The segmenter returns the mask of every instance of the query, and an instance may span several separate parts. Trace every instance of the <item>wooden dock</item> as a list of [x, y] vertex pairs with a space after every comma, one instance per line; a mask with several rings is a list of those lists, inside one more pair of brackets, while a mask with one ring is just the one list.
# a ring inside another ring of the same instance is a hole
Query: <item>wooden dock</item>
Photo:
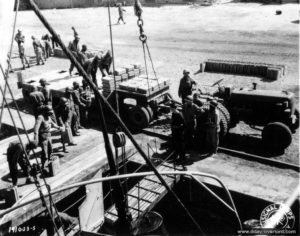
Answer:
[[[129, 210], [133, 219], [133, 226], [136, 220], [141, 216], [152, 209], [167, 193], [166, 189], [155, 175], [145, 177], [141, 180], [131, 189], [127, 192], [128, 206]], [[105, 216], [106, 221], [110, 224], [114, 225], [118, 219], [117, 210], [116, 212], [115, 204], [106, 211]], [[157, 168], [158, 171], [167, 171], [182, 170], [181, 166], [175, 166], [172, 164], [165, 162], [160, 165]], [[166, 182], [171, 188], [179, 181], [180, 177], [181, 176], [165, 175], [164, 174], [163, 178]]]
[[[67, 147], [68, 153], [61, 153], [62, 144], [60, 142], [60, 134], [57, 132], [53, 134], [54, 151], [56, 155], [60, 156], [60, 171], [55, 177], [47, 177], [46, 180], [52, 190], [74, 183], [90, 179], [101, 169], [104, 171], [108, 170], [107, 160], [101, 131], [90, 129], [82, 129], [80, 137], [73, 137], [77, 146]], [[45, 210], [40, 200], [25, 207], [21, 208], [6, 215], [0, 219], [0, 230], [7, 227], [20, 225]], [[6, 149], [8, 145], [12, 140], [16, 140], [16, 137], [12, 137], [0, 142], [0, 176], [2, 177], [0, 180], [0, 189], [7, 188], [11, 183], [8, 177], [9, 175], [8, 165], [6, 159]], [[16, 204], [40, 196], [34, 184], [29, 184], [25, 185], [25, 178], [20, 176], [18, 183], [18, 194], [22, 196]], [[54, 201], [57, 202], [64, 198], [77, 189], [73, 189], [53, 196]], [[127, 157], [135, 154], [130, 143], [127, 144], [126, 151]], [[46, 193], [45, 186], [42, 186], [43, 193]], [[41, 185], [45, 184], [40, 180]], [[34, 163], [34, 159], [29, 160]]]

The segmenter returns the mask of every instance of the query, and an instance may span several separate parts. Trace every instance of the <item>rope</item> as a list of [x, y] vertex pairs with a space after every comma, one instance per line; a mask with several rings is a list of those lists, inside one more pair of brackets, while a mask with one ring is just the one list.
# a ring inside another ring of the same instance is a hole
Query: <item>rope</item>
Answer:
[[[15, 32], [17, 19], [19, 8], [19, 1], [21, 0], [17, 0], [16, 9], [14, 20], [12, 36], [11, 40], [9, 53], [8, 55], [7, 66], [7, 70], [5, 70], [5, 74], [4, 78], [8, 77], [9, 71], [9, 67], [11, 64], [11, 57], [12, 53], [13, 43]], [[1, 130], [1, 126], [4, 107], [4, 100], [1, 107], [0, 122], [0, 128]], [[4, 97], [6, 94], [6, 86], [5, 84], [4, 91]]]
[[[8, 109], [8, 111], [12, 120], [14, 126], [16, 130], [17, 134], [18, 137], [23, 150], [25, 150], [24, 152], [26, 159], [27, 163], [30, 167], [32, 170], [32, 167], [30, 163], [28, 155], [26, 151], [26, 149], [23, 143], [18, 130], [16, 126], [15, 122], [9, 107], [8, 105], [9, 105], [5, 97], [4, 96], [4, 92], [1, 86], [0, 85], [0, 90], [3, 96], [3, 99]], [[41, 201], [42, 201], [42, 205], [45, 206], [51, 217], [51, 219], [54, 225], [55, 229], [59, 236], [58, 230], [57, 228], [54, 220], [49, 209], [48, 208], [47, 204], [46, 204], [44, 196], [42, 192], [41, 187], [38, 180], [36, 176], [34, 176], [35, 185], [39, 192]], [[2, 67], [0, 64], [2, 72], [4, 72]]]
[[112, 55], [113, 69], [113, 73], [115, 89], [116, 108], [117, 114], [119, 114], [119, 105], [117, 89], [117, 85], [115, 75], [115, 68], [114, 51], [113, 42], [112, 27], [111, 22], [110, 5], [110, 0], [108, 2], [108, 13], [109, 21], [110, 35], [110, 39]]
[[[50, 187], [47, 182], [43, 173], [42, 169], [40, 168], [40, 164], [36, 156], [37, 156], [34, 150], [32, 150], [36, 161], [37, 162], [37, 166], [41, 174], [44, 184], [46, 187], [49, 197], [49, 201], [51, 209], [52, 209], [51, 205], [53, 205], [55, 212], [64, 231], [63, 225], [57, 209], [55, 204], [50, 193]], [[19, 108], [16, 102], [13, 94], [7, 79], [5, 79], [5, 84], [7, 87], [12, 98], [12, 100], [16, 108], [17, 113], [21, 122], [24, 132], [25, 130], [25, 135], [29, 143], [30, 139], [26, 128], [20, 113]], [[38, 190], [43, 197], [44, 198], [40, 185], [37, 179], [35, 173], [33, 176], [35, 180], [35, 184], [36, 184]], [[10, 111], [10, 110], [9, 106], [3, 94], [3, 99], [5, 99], [6, 103], [6, 105], [11, 116], [11, 118], [19, 136], [19, 133], [13, 118]], [[28, 163], [32, 171], [33, 168], [30, 163], [28, 155], [27, 155], [25, 151], [25, 155]], [[23, 150], [25, 150], [23, 143], [20, 137], [19, 137]], [[1, 71], [3, 75], [4, 77], [5, 75], [3, 69], [3, 68], [0, 64]], [[51, 213], [49, 211], [50, 216], [53, 217]], [[44, 201], [42, 205], [46, 205]], [[38, 182], [39, 188], [37, 185]], [[66, 236], [65, 232], [64, 233]]]

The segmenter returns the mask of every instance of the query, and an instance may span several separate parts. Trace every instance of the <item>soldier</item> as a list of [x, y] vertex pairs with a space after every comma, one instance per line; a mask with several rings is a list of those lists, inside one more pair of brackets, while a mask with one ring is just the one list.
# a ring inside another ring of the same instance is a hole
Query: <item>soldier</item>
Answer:
[[40, 65], [40, 60], [44, 66], [44, 61], [42, 56], [43, 52], [43, 48], [39, 40], [38, 40], [33, 36], [32, 35], [33, 45], [34, 50], [36, 57], [37, 65]]
[[63, 126], [65, 126], [65, 132], [62, 133], [62, 140], [63, 144], [67, 142], [69, 146], [74, 145], [75, 145], [72, 134], [71, 129], [72, 122], [73, 118], [73, 111], [71, 108], [67, 98], [62, 97], [60, 101], [58, 106], [55, 109], [57, 115], [58, 125]]
[[218, 106], [218, 102], [216, 100], [212, 100], [210, 103], [209, 109], [206, 114], [205, 129], [205, 142], [209, 153], [212, 154], [217, 152], [217, 150], [219, 142], [219, 136], [218, 134], [220, 129], [219, 124], [219, 114], [217, 109], [215, 108]]
[[[80, 38], [74, 27], [72, 27], [72, 29], [74, 32], [74, 40], [68, 44], [70, 45], [68, 46], [69, 50], [71, 50], [72, 53], [77, 56], [77, 53], [80, 52], [79, 43]], [[71, 63], [69, 71], [71, 77], [72, 73], [72, 72], [75, 66], [73, 63]]]
[[46, 79], [42, 78], [39, 82], [42, 88], [41, 91], [43, 93], [45, 100], [45, 105], [52, 105], [52, 95], [50, 90], [47, 85], [49, 85], [49, 83], [47, 83]]
[[126, 23], [124, 20], [123, 16], [123, 12], [126, 12], [126, 10], [122, 8], [122, 4], [118, 4], [118, 10], [119, 16], [117, 24], [119, 24], [119, 21], [122, 20], [125, 25]]
[[72, 91], [68, 86], [65, 90], [65, 97], [68, 101], [69, 107], [72, 111], [72, 118], [71, 127], [72, 135], [74, 136], [78, 136], [81, 134], [78, 131], [78, 119], [77, 115], [75, 111], [73, 97], [73, 93]]
[[186, 160], [185, 156], [184, 139], [184, 120], [183, 116], [176, 108], [175, 102], [174, 104], [173, 102], [170, 106], [172, 114], [171, 130], [172, 132], [172, 145], [175, 152], [175, 161], [178, 156], [180, 156], [179, 157], [178, 161], [181, 162]]
[[53, 115], [53, 111], [51, 106], [48, 105], [44, 107], [41, 115], [39, 115], [36, 121], [34, 128], [34, 137], [35, 143], [39, 145], [42, 149], [41, 158], [42, 165], [42, 169], [44, 169], [45, 163], [45, 162], [50, 160], [52, 152], [52, 147], [51, 134], [50, 130], [52, 126], [57, 129], [61, 131], [63, 131], [62, 127], [59, 127], [56, 123], [55, 124], [49, 116]]
[[92, 100], [91, 99], [91, 91], [89, 86], [85, 80], [84, 78], [82, 81], [82, 85], [80, 97], [81, 101], [86, 105], [85, 107], [81, 107], [80, 114], [81, 112], [82, 122], [85, 126], [88, 124], [89, 114], [89, 108], [90, 110]]
[[35, 86], [33, 86], [32, 91], [29, 96], [30, 100], [31, 108], [32, 106], [33, 113], [35, 117], [35, 120], [41, 114], [42, 110], [45, 106], [46, 102], [45, 103], [45, 98], [42, 92], [38, 91], [37, 87]]
[[24, 70], [25, 68], [25, 61], [26, 63], [28, 68], [30, 68], [30, 65], [27, 59], [25, 52], [24, 44], [25, 42], [25, 36], [23, 35], [22, 34], [21, 30], [18, 30], [18, 32], [15, 37], [15, 41], [17, 42], [19, 51], [19, 56], [21, 60], [23, 67]]
[[18, 169], [17, 164], [19, 164], [23, 172], [26, 177], [26, 184], [33, 183], [33, 178], [29, 175], [30, 171], [30, 167], [27, 158], [26, 160], [25, 152], [28, 154], [30, 150], [37, 148], [34, 142], [29, 142], [29, 143], [25, 145], [25, 151], [24, 151], [22, 146], [20, 142], [19, 141], [15, 141], [10, 143], [8, 148], [7, 151], [7, 160], [9, 165], [10, 175], [12, 179], [12, 182], [13, 186], [17, 186], [18, 176]]
[[196, 83], [189, 75], [190, 72], [186, 71], [188, 70], [183, 70], [183, 75], [184, 75], [180, 82], [178, 93], [179, 97], [183, 98], [182, 99], [182, 105], [188, 98], [189, 100], [189, 95], [193, 94], [192, 93], [193, 87], [193, 85], [196, 85]]
[[110, 50], [107, 50], [107, 51], [103, 53], [103, 55], [98, 59], [100, 60], [98, 66], [99, 64], [99, 68], [102, 74], [102, 77], [106, 76], [105, 75], [105, 73], [109, 75], [112, 74], [110, 70], [111, 65], [113, 58], [112, 59], [112, 54]]
[[196, 125], [196, 115], [198, 107], [194, 104], [193, 103], [193, 102], [189, 100], [185, 102], [183, 106], [183, 115], [185, 123], [184, 139], [186, 143], [186, 147], [189, 148], [194, 144], [194, 137]]
[[52, 46], [51, 48], [50, 38], [48, 34], [47, 34], [43, 36], [42, 37], [43, 42], [44, 40], [45, 48], [45, 54], [46, 58], [49, 58], [53, 53]]
[[79, 129], [84, 128], [81, 126], [80, 119], [80, 108], [86, 108], [86, 105], [81, 101], [80, 96], [81, 98], [80, 93], [80, 88], [79, 83], [75, 82], [73, 82], [73, 97], [75, 112], [78, 118], [77, 117], [78, 123], [78, 127]]
[[86, 61], [84, 65], [84, 69], [85, 69], [87, 74], [91, 77], [94, 84], [98, 87], [97, 77], [96, 77], [98, 66], [100, 62], [100, 59], [98, 55], [96, 56], [91, 60]]

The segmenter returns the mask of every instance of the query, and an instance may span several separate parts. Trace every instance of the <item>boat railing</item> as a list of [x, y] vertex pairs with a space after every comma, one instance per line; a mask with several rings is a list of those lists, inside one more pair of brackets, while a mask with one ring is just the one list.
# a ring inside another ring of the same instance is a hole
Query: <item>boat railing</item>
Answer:
[[[242, 224], [230, 192], [220, 179], [217, 176], [206, 173], [195, 171], [163, 171], [159, 173], [163, 176], [170, 175], [188, 176], [193, 179], [206, 190], [222, 204], [228, 209], [234, 213], [238, 222], [240, 230], [242, 228]], [[51, 195], [59, 194], [64, 191], [92, 184], [117, 180], [133, 178], [138, 178], [155, 175], [155, 173], [151, 171], [143, 172], [126, 174], [120, 175], [97, 178], [86, 181], [84, 181], [69, 185], [55, 190], [51, 190], [51, 192], [45, 194], [45, 198], [48, 198], [51, 193]], [[208, 187], [207, 187], [205, 183], [196, 177], [203, 177], [207, 178], [212, 179], [217, 182], [220, 186], [225, 192], [229, 200], [230, 205], [222, 199]], [[41, 200], [38, 196], [27, 201], [23, 202], [1, 212], [0, 213], [0, 224], [7, 214], [25, 206], [32, 203]]]

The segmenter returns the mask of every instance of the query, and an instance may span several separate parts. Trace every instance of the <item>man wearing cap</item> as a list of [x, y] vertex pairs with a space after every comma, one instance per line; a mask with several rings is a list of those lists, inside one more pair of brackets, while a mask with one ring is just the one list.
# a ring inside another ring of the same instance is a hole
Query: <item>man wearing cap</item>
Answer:
[[[74, 27], [72, 27], [72, 29], [74, 32], [74, 40], [70, 42], [68, 47], [71, 52], [76, 55], [79, 51], [80, 52], [79, 42], [80, 38]], [[72, 72], [75, 66], [73, 63], [71, 63], [69, 71], [71, 77], [72, 73]]]
[[44, 66], [44, 60], [42, 55], [43, 53], [43, 47], [38, 39], [36, 39], [33, 35], [32, 38], [33, 42], [32, 42], [34, 50], [36, 57], [37, 65], [40, 65], [40, 60]]
[[187, 160], [185, 159], [184, 138], [184, 120], [183, 116], [176, 108], [176, 107], [175, 103], [171, 103], [170, 106], [172, 114], [171, 128], [172, 134], [172, 145], [175, 152], [175, 161], [178, 156], [179, 156], [179, 159], [177, 161], [181, 162]]
[[24, 45], [25, 41], [25, 37], [22, 33], [21, 30], [18, 30], [18, 32], [15, 37], [15, 41], [17, 42], [19, 51], [19, 56], [21, 60], [23, 67], [24, 70], [25, 68], [25, 61], [29, 69], [30, 65], [25, 54], [25, 50]]
[[215, 99], [210, 102], [209, 108], [206, 114], [205, 127], [205, 145], [209, 153], [212, 154], [217, 152], [217, 150], [219, 142], [219, 136], [218, 134], [220, 129], [219, 122], [219, 113], [217, 109], [218, 103]]
[[78, 128], [84, 128], [81, 126], [80, 119], [80, 109], [84, 108], [84, 110], [86, 106], [81, 100], [81, 93], [79, 83], [75, 82], [73, 82], [73, 94], [74, 108], [77, 116], [78, 122]]
[[33, 112], [35, 119], [41, 114], [42, 110], [44, 107], [46, 103], [45, 100], [45, 98], [42, 92], [38, 90], [36, 86], [33, 86], [32, 91], [29, 96], [30, 102]]
[[190, 72], [186, 71], [188, 70], [183, 70], [183, 77], [180, 81], [179, 89], [178, 90], [178, 94], [182, 99], [182, 103], [183, 105], [188, 98], [189, 100], [189, 97], [188, 96], [192, 94], [193, 86], [194, 85], [196, 85], [196, 83], [189, 75]]
[[30, 171], [30, 166], [26, 157], [29, 153], [29, 151], [36, 148], [36, 146], [34, 142], [30, 142], [25, 145], [25, 152], [23, 148], [23, 147], [19, 141], [15, 141], [10, 143], [8, 148], [7, 151], [7, 159], [9, 166], [10, 174], [12, 181], [13, 186], [17, 186], [18, 176], [18, 169], [17, 165], [19, 164], [23, 172], [26, 177], [26, 183], [33, 183], [33, 178], [29, 175]]
[[59, 127], [56, 123], [52, 121], [51, 116], [52, 114], [53, 116], [53, 111], [51, 106], [48, 105], [44, 107], [41, 115], [39, 115], [36, 121], [34, 128], [34, 137], [35, 143], [39, 145], [42, 149], [41, 157], [42, 165], [42, 169], [44, 169], [45, 162], [50, 160], [52, 152], [51, 131], [50, 132], [51, 126], [62, 131], [63, 131], [62, 127]]

